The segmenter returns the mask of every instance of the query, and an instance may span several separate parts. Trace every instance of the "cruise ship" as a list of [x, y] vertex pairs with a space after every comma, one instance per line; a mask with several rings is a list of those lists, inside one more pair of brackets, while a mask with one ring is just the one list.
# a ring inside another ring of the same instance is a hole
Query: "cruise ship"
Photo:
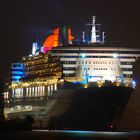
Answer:
[[[90, 31], [90, 42], [85, 32], [83, 32], [82, 41], [74, 41], [75, 39], [70, 28], [64, 22], [54, 29], [52, 35], [48, 36], [45, 41], [43, 47], [39, 48], [37, 43], [33, 43], [32, 54], [28, 56], [24, 56], [18, 63], [13, 63], [11, 67], [11, 82], [9, 83], [7, 91], [4, 92], [5, 104], [5, 117], [10, 118], [24, 117], [27, 115], [33, 116], [36, 121], [42, 121], [42, 126], [51, 129], [61, 129], [84, 130], [111, 130], [116, 128], [123, 114], [125, 107], [130, 96], [134, 91], [136, 84], [133, 78], [133, 66], [136, 61], [139, 61], [140, 53], [140, 49], [128, 48], [118, 45], [114, 45], [110, 43], [105, 43], [104, 31], [102, 34], [97, 30], [96, 19], [94, 15], [90, 25], [91, 33]], [[33, 127], [38, 127], [36, 123]]]

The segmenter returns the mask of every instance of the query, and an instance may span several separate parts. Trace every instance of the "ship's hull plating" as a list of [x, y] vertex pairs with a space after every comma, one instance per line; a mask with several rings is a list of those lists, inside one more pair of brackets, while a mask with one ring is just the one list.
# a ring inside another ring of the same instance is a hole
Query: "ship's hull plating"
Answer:
[[122, 115], [127, 102], [130, 95], [133, 91], [133, 89], [128, 87], [119, 87], [116, 86], [112, 87], [91, 88], [84, 88], [74, 89], [76, 88], [70, 89], [61, 89], [55, 98], [57, 98], [57, 101], [48, 114], [50, 116], [49, 121], [49, 125], [47, 126], [51, 129], [63, 129], [94, 130], [107, 130], [112, 129], [112, 125], [116, 126], [115, 125], [116, 122], [119, 121]]

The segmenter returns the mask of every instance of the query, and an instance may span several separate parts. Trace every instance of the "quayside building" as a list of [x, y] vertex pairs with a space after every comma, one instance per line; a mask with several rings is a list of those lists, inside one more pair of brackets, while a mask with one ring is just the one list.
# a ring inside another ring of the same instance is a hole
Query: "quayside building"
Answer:
[[[104, 37], [104, 33], [101, 34], [97, 28], [95, 15], [93, 16], [91, 25], [90, 38], [84, 31], [80, 42], [76, 41], [70, 29], [65, 22], [53, 30], [53, 34], [47, 37], [44, 43], [43, 47], [39, 48], [37, 42], [33, 43], [32, 52], [29, 56], [23, 56], [21, 60], [17, 63], [13, 63], [11, 67], [11, 79], [4, 93], [4, 102], [5, 106], [4, 110], [6, 118], [16, 118], [17, 116], [23, 118], [27, 115], [33, 116], [36, 120], [41, 119], [39, 120], [45, 119], [44, 126], [48, 127], [49, 121], [54, 122], [58, 121], [62, 123], [60, 128], [79, 129], [104, 130], [109, 129], [108, 126], [114, 127], [113, 126], [121, 117], [128, 100], [135, 88], [136, 84], [133, 78], [133, 67], [136, 61], [139, 61], [140, 57], [140, 49], [122, 47], [119, 45], [115, 45], [111, 43], [105, 43]], [[49, 119], [53, 117], [53, 121]]]

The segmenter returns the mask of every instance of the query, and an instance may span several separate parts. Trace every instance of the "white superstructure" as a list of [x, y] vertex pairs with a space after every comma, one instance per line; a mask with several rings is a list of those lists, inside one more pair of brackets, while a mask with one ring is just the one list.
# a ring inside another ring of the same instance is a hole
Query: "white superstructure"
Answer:
[[140, 50], [137, 49], [113, 47], [101, 47], [102, 46], [101, 44], [97, 46], [92, 45], [90, 46], [78, 46], [74, 45], [62, 47], [54, 48], [51, 53], [55, 56], [59, 56], [62, 65], [63, 71], [63, 77], [67, 80], [73, 81], [76, 80], [81, 80], [79, 81], [85, 80], [86, 74], [88, 75], [89, 81], [96, 81], [100, 79], [105, 80], [117, 81], [118, 80], [123, 80], [123, 82], [128, 83], [132, 82], [133, 74], [133, 65], [136, 60], [140, 57]]

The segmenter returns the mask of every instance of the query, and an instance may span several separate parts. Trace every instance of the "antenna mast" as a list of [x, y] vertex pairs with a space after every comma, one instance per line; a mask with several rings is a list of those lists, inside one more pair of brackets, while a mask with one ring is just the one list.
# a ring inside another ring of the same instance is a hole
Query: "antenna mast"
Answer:
[[91, 37], [91, 43], [96, 43], [97, 42], [96, 35], [96, 24], [95, 26], [96, 17], [94, 16], [92, 16], [92, 24]]

